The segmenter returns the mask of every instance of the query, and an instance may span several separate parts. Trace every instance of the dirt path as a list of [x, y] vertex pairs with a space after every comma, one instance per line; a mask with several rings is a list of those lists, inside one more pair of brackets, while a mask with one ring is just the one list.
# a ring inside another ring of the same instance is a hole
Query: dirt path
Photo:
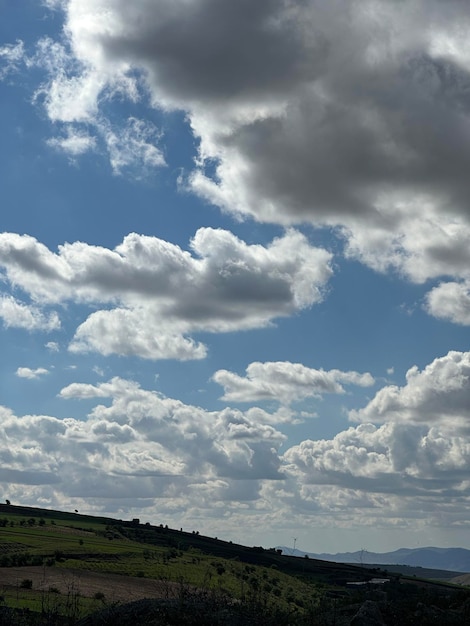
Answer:
[[179, 587], [177, 583], [103, 573], [52, 567], [35, 566], [0, 568], [0, 591], [18, 587], [25, 578], [33, 581], [33, 590], [47, 590], [51, 587], [58, 589], [62, 594], [77, 593], [86, 597], [93, 597], [95, 593], [103, 593], [107, 601], [114, 602], [124, 602], [146, 598], [169, 598], [178, 596]]

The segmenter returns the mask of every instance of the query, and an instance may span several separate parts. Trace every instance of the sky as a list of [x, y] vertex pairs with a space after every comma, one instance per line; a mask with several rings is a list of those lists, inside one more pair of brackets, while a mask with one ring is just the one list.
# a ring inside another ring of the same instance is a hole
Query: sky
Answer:
[[470, 80], [469, 11], [458, 0], [258, 0], [0, 0], [0, 496], [14, 503], [165, 524], [249, 545], [287, 545], [314, 552], [379, 551], [428, 545], [470, 547]]

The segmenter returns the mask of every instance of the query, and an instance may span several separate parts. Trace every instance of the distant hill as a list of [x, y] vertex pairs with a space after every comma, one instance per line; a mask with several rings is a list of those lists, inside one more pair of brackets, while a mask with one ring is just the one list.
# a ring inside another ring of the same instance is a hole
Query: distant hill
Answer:
[[417, 567], [466, 573], [470, 573], [470, 550], [459, 548], [439, 548], [435, 547], [413, 548], [402, 548], [392, 552], [382, 553], [371, 552], [364, 550], [359, 551], [333, 554], [323, 553], [311, 553], [286, 547], [280, 547], [285, 555], [304, 557], [306, 554], [311, 558], [341, 563], [350, 563], [358, 565], [404, 565], [412, 567]]

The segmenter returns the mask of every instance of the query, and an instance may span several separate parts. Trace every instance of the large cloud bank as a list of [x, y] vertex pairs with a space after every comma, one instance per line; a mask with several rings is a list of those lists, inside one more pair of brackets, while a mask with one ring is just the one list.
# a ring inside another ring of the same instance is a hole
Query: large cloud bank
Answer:
[[[43, 39], [33, 62], [46, 68], [50, 76], [38, 92], [52, 121], [63, 124], [63, 136], [54, 139], [55, 145], [76, 154], [94, 146], [90, 133], [104, 136], [116, 172], [135, 158], [152, 167], [165, 164], [157, 145], [162, 139], [143, 121], [131, 117], [121, 129], [112, 128], [103, 115], [101, 103], [114, 96], [147, 102], [160, 109], [184, 111], [199, 142], [198, 166], [186, 176], [187, 187], [229, 212], [267, 222], [290, 224], [305, 222], [336, 227], [345, 239], [347, 254], [382, 272], [393, 268], [417, 283], [442, 275], [453, 275], [458, 282], [468, 278], [470, 234], [468, 112], [467, 98], [469, 50], [464, 35], [469, 16], [463, 3], [415, 0], [404, 4], [380, 0], [287, 2], [283, 0], [252, 2], [245, 0], [167, 0], [126, 2], [122, 0], [67, 0], [63, 5], [65, 24], [62, 43]], [[21, 49], [11, 48], [4, 52], [16, 62]], [[214, 177], [207, 174], [205, 164], [216, 164]], [[457, 321], [467, 320], [468, 312]]]
[[[321, 524], [334, 513], [336, 523], [394, 525], [419, 524], [421, 520], [462, 528], [468, 523], [467, 513], [470, 458], [469, 415], [470, 381], [470, 353], [449, 352], [420, 371], [410, 368], [405, 386], [384, 386], [362, 410], [352, 412], [350, 418], [364, 422], [346, 429], [329, 440], [306, 440], [283, 451], [284, 437], [275, 424], [294, 418], [294, 414], [269, 413], [255, 406], [245, 411], [227, 407], [213, 413], [144, 389], [132, 381], [116, 378], [98, 385], [74, 383], [59, 391], [64, 401], [86, 401], [95, 404], [85, 421], [28, 415], [17, 417], [3, 407], [0, 430], [2, 439], [9, 442], [1, 451], [1, 477], [12, 484], [10, 492], [51, 504], [77, 502], [87, 508], [106, 511], [156, 506], [155, 515], [189, 523], [204, 519], [207, 528], [223, 518], [226, 531], [235, 530], [243, 514], [245, 529], [263, 524], [276, 526], [295, 515], [297, 527]], [[324, 377], [360, 384], [369, 383], [367, 376], [352, 372], [331, 372]], [[283, 363], [293, 388], [302, 384], [306, 374], [293, 364]]]

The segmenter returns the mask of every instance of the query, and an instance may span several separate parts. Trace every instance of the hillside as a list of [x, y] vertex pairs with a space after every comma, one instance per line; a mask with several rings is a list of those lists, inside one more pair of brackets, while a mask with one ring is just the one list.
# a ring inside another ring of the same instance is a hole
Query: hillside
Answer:
[[[249, 547], [159, 525], [72, 513], [0, 504], [0, 582], [4, 606], [0, 606], [0, 624], [93, 624], [96, 614], [97, 623], [134, 623], [128, 611], [146, 611], [155, 616], [143, 623], [186, 624], [327, 624], [333, 621], [339, 626], [347, 626], [366, 602], [382, 615], [386, 623], [394, 624], [398, 614], [402, 625], [406, 626], [411, 607], [434, 605], [440, 613], [440, 624], [460, 623], [470, 605], [470, 592], [461, 588], [380, 570], [307, 557], [301, 558], [281, 554], [278, 550]], [[125, 607], [130, 601], [134, 602], [132, 610]]]

